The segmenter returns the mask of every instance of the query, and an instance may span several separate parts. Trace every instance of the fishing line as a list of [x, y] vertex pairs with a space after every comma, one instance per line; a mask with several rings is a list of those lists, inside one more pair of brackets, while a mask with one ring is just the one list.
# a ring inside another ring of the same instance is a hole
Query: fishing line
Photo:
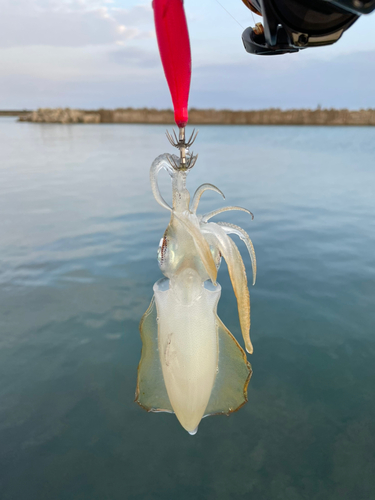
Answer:
[[250, 10], [251, 13], [254, 25], [255, 27], [256, 23], [255, 18], [254, 16], [254, 13], [251, 11]]
[[215, 0], [226, 12], [244, 31], [244, 28], [239, 22], [219, 1], [220, 0]]

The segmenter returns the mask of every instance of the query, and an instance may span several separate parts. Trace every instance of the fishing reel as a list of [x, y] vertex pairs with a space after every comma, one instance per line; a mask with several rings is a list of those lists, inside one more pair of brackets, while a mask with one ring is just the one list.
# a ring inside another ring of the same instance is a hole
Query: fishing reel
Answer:
[[375, 10], [375, 0], [242, 0], [245, 5], [256, 14], [263, 16], [263, 23], [257, 23], [254, 28], [249, 27], [242, 33], [242, 38], [246, 52], [261, 55], [273, 55], [297, 52], [302, 48], [323, 46], [332, 44], [339, 40], [343, 33], [354, 24], [361, 14], [367, 14]]

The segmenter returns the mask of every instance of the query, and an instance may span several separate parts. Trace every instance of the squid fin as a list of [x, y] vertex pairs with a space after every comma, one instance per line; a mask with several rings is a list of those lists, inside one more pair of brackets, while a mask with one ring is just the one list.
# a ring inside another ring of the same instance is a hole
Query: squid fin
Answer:
[[248, 401], [247, 396], [247, 389], [252, 373], [252, 369], [250, 364], [247, 360], [245, 353], [237, 341], [216, 314], [219, 351], [218, 371], [209, 402], [205, 411], [205, 416], [216, 414], [229, 414], [239, 409]]
[[165, 412], [174, 413], [172, 409], [164, 382], [158, 347], [158, 334], [157, 313], [154, 296], [149, 307], [143, 316], [140, 323], [140, 330], [142, 342], [142, 350], [141, 359], [138, 368], [138, 374], [135, 401], [147, 411], [158, 412]]

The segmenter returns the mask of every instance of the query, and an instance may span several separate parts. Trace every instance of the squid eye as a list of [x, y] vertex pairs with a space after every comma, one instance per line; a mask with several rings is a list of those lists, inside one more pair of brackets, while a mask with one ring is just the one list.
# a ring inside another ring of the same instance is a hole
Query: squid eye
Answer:
[[210, 245], [211, 254], [212, 254], [217, 270], [218, 269], [220, 268], [222, 255], [220, 251], [217, 247]]

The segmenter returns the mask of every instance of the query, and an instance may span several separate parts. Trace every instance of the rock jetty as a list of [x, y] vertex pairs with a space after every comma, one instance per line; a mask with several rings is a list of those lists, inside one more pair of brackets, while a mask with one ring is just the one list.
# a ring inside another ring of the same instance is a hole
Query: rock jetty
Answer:
[[18, 121], [26, 121], [38, 123], [59, 123], [63, 124], [78, 123], [100, 123], [100, 114], [94, 112], [90, 112], [67, 108], [58, 108], [54, 109], [46, 108], [42, 108], [27, 114], [21, 115]]
[[[345, 109], [300, 109], [284, 110], [273, 108], [263, 110], [247, 111], [216, 110], [211, 109], [192, 109], [189, 113], [189, 125], [207, 124], [244, 125], [301, 125], [334, 126], [375, 126], [375, 109], [371, 109], [354, 111]], [[122, 108], [113, 110], [100, 109], [95, 111], [88, 111], [65, 108], [56, 109], [42, 109], [20, 116], [20, 121], [26, 121], [42, 123], [125, 123], [160, 124], [174, 124], [174, 115], [172, 110]]]

